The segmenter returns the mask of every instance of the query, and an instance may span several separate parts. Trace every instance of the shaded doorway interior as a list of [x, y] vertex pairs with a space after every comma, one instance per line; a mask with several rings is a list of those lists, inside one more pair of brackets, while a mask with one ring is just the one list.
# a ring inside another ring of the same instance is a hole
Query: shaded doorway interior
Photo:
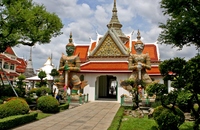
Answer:
[[96, 99], [106, 98], [107, 99], [112, 99], [117, 100], [117, 80], [115, 76], [109, 75], [104, 75], [100, 76], [96, 79], [99, 81], [97, 81], [95, 89], [96, 89], [96, 94], [98, 95], [95, 95]]

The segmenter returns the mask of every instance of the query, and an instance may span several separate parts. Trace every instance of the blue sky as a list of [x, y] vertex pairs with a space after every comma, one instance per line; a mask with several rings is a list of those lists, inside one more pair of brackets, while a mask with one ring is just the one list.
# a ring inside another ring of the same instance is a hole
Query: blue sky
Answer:
[[[107, 25], [111, 19], [112, 13], [113, 4], [114, 0], [32, 0], [38, 4], [42, 4], [46, 7], [47, 11], [56, 13], [61, 19], [65, 27], [62, 30], [63, 34], [55, 38], [52, 38], [50, 44], [40, 45], [36, 44], [33, 50], [32, 58], [34, 70], [41, 68], [51, 54], [53, 55], [53, 62], [55, 66], [59, 66], [59, 60], [62, 53], [65, 53], [65, 46], [68, 42], [70, 31], [73, 35], [73, 39], [75, 44], [90, 44], [90, 39], [88, 38], [96, 39], [96, 32], [102, 35], [106, 34], [107, 29]], [[129, 34], [134, 31], [133, 37], [137, 38], [136, 37], [137, 31], [139, 29], [144, 43], [155, 43], [161, 31], [158, 27], [160, 22], [164, 23], [168, 17], [162, 15], [162, 11], [159, 4], [160, 0], [116, 0], [117, 4], [118, 16], [119, 20], [123, 26], [122, 30], [125, 34]], [[171, 48], [171, 46], [159, 45], [160, 56], [161, 60], [163, 60], [175, 57], [185, 57], [185, 59], [190, 59], [192, 56], [193, 58], [198, 51], [193, 47], [185, 47], [180, 51], [176, 50], [179, 48]], [[29, 59], [29, 52], [30, 48], [27, 46], [20, 46], [14, 48], [16, 54], [20, 57], [24, 57], [25, 59]]]

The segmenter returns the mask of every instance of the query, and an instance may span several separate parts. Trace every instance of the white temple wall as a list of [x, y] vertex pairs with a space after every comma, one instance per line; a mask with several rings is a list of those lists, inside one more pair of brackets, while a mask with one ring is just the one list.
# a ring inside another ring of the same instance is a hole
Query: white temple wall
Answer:
[[117, 77], [118, 87], [117, 101], [120, 102], [121, 100], [121, 95], [125, 94], [126, 95], [130, 95], [130, 93], [128, 91], [121, 87], [120, 83], [121, 81], [129, 78], [130, 76], [129, 72], [128, 74], [116, 74], [115, 76]]
[[121, 100], [121, 95], [124, 94], [129, 95], [129, 92], [122, 88], [120, 85], [121, 80], [123, 80], [129, 78], [130, 74], [128, 73], [123, 74], [121, 73], [116, 74], [118, 73], [81, 73], [78, 75], [84, 75], [84, 80], [88, 82], [88, 84], [84, 89], [84, 94], [89, 94], [89, 99], [87, 100], [91, 101], [95, 101], [95, 98], [98, 98], [98, 92], [99, 94], [97, 87], [95, 90], [95, 84], [99, 84], [98, 82], [98, 78], [99, 76], [108, 75], [114, 75], [112, 76], [116, 77], [118, 85], [117, 90], [118, 94], [117, 92], [117, 101], [120, 102]]
[[88, 100], [90, 101], [94, 101], [95, 99], [95, 88], [96, 74], [92, 74], [87, 73], [83, 74], [84, 76], [84, 80], [87, 81], [88, 85], [85, 87], [83, 92], [85, 93], [83, 94], [89, 94], [89, 96]]

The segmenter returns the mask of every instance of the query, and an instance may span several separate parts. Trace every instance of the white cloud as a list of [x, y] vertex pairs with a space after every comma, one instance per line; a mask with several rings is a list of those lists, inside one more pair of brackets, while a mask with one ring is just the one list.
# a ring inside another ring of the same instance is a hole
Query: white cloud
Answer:
[[[113, 0], [109, 1], [105, 0], [92, 1], [82, 0], [84, 1], [72, 0], [33, 0], [33, 1], [44, 5], [47, 9], [47, 11], [54, 12], [62, 19], [64, 26], [62, 30], [63, 34], [55, 38], [53, 38], [49, 44], [40, 45], [36, 45], [33, 49], [33, 66], [35, 70], [43, 66], [49, 56], [53, 55], [53, 62], [57, 67], [59, 64], [59, 60], [62, 53], [65, 53], [65, 46], [69, 41], [69, 36], [70, 32], [72, 32], [74, 43], [79, 44], [89, 44], [90, 42], [89, 37], [96, 40], [96, 31], [100, 34], [105, 34], [107, 30], [107, 26], [112, 16]], [[123, 26], [122, 29], [125, 34], [129, 34], [134, 30], [133, 39], [135, 39], [137, 34], [137, 30], [139, 29], [143, 38], [143, 43], [152, 43], [156, 41], [161, 30], [158, 26], [159, 26], [159, 22], [166, 22], [166, 16], [163, 16], [161, 8], [159, 2], [162, 0], [117, 0], [117, 4], [118, 16], [119, 20]], [[188, 59], [194, 56], [197, 52], [194, 47], [184, 47], [182, 51], [177, 51], [177, 48], [171, 48], [171, 46], [162, 45], [158, 45], [160, 53], [161, 60], [172, 58], [177, 56], [184, 57]], [[20, 48], [15, 47], [15, 51], [17, 55], [24, 58], [29, 59], [30, 51], [29, 53], [30, 47], [24, 46], [20, 46]]]

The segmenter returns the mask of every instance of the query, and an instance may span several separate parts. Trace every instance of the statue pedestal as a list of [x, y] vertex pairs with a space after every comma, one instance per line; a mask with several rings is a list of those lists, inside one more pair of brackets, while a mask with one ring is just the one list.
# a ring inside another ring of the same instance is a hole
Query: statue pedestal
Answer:
[[75, 101], [79, 102], [79, 100], [80, 96], [78, 95], [70, 95], [71, 101], [73, 102], [77, 102]]
[[72, 95], [67, 95], [67, 98], [70, 105], [80, 105], [88, 102], [88, 96], [90, 95], [86, 94], [88, 95], [84, 94], [79, 94], [75, 95], [71, 94]]

